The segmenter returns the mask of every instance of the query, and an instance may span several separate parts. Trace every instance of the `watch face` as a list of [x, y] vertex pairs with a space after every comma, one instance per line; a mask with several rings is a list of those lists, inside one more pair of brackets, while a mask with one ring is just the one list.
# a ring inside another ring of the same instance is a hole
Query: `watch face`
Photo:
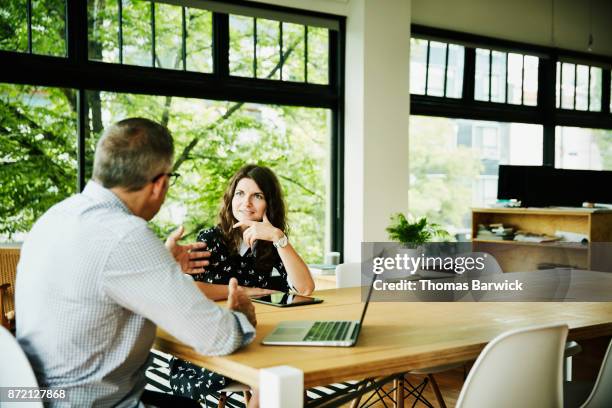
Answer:
[[284, 236], [274, 243], [274, 246], [278, 248], [283, 248], [287, 245], [288, 241], [287, 237], [285, 234]]

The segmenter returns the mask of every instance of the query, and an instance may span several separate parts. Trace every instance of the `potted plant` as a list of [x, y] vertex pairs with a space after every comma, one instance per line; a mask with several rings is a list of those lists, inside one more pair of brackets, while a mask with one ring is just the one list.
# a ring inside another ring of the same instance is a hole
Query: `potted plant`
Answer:
[[[388, 247], [385, 251], [386, 257], [394, 257], [399, 254], [413, 258], [419, 257], [424, 251], [423, 244], [431, 241], [436, 238], [444, 239], [450, 236], [448, 232], [435, 223], [428, 223], [427, 218], [423, 217], [417, 220], [407, 219], [402, 213], [398, 213], [391, 216], [391, 223], [386, 229], [390, 239], [401, 244], [398, 246]], [[404, 276], [407, 271], [397, 270], [386, 273], [386, 278], [400, 278]], [[413, 274], [418, 271], [412, 269], [409, 273]]]
[[389, 238], [394, 241], [400, 242], [405, 248], [417, 248], [423, 244], [431, 241], [435, 238], [445, 239], [450, 237], [449, 233], [439, 225], [434, 223], [428, 223], [427, 218], [423, 217], [413, 222], [409, 221], [402, 213], [396, 213], [391, 218], [391, 224], [385, 229], [389, 234]]

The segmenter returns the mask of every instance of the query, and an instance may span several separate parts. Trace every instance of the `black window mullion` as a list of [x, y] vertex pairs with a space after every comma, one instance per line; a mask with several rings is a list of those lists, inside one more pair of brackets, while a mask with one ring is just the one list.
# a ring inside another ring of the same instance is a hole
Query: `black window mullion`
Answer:
[[280, 64], [279, 77], [282, 82], [283, 79], [283, 72], [284, 62], [283, 39], [283, 23], [279, 21], [279, 46]]
[[151, 66], [156, 68], [156, 35], [155, 12], [155, 2], [151, 0], [150, 3], [150, 15], [151, 37]]
[[213, 72], [217, 77], [224, 78], [229, 76], [229, 15], [214, 12], [213, 15]]
[[[66, 55], [64, 56], [68, 56], [70, 52], [69, 47], [70, 47], [69, 42], [69, 36], [70, 30], [69, 26], [70, 22], [69, 19], [71, 4], [66, 0], [64, 4], [65, 19], [64, 30], [64, 38], [68, 45], [66, 48]], [[87, 13], [85, 16], [87, 17]], [[88, 38], [87, 36], [84, 38]]]
[[554, 166], [555, 156], [555, 118], [556, 96], [556, 63], [557, 59], [555, 55], [551, 55], [550, 58], [541, 58], [538, 67], [538, 84], [537, 107], [543, 128], [543, 143], [542, 162], [544, 166]]
[[445, 98], [447, 96], [446, 92], [447, 84], [448, 70], [449, 50], [450, 44], [447, 43], [446, 45], [445, 62], [444, 77], [443, 94]]
[[555, 140], [556, 136], [555, 131], [556, 131], [554, 123], [543, 124], [543, 166], [555, 167]]
[[[87, 2], [76, 0], [69, 0], [65, 2], [67, 55], [71, 65], [85, 66], [88, 59], [88, 51]], [[88, 115], [85, 89], [80, 86], [76, 90], [76, 108], [77, 120], [76, 125], [77, 139], [76, 148], [77, 170], [77, 176], [76, 183], [77, 191], [82, 191], [85, 186], [86, 180], [86, 137], [88, 133]]]
[[560, 75], [559, 82], [559, 90], [560, 96], [559, 109], [563, 109], [563, 67], [564, 63], [558, 60], [559, 64], [559, 77]]
[[576, 104], [577, 86], [577, 69], [578, 63], [574, 64], [574, 96], [572, 109], [576, 110]]
[[308, 81], [308, 26], [305, 25], [304, 28], [304, 79], [305, 77], [304, 82], [307, 83]]
[[328, 52], [328, 58], [329, 62], [328, 67], [328, 77], [329, 85], [337, 89], [340, 85], [338, 79], [341, 74], [338, 70], [339, 64], [340, 63], [339, 58], [340, 58], [339, 53], [341, 52], [339, 49], [339, 36], [337, 31], [331, 30], [329, 31]]
[[123, 65], [123, 6], [122, 4], [123, 0], [117, 0], [118, 6], [118, 39], [119, 59], [119, 63]]
[[508, 52], [506, 52], [505, 55], [505, 102], [507, 105], [508, 101], [508, 93], [509, 89], [508, 84]]
[[32, 53], [32, 0], [27, 0], [26, 4], [26, 8], [27, 30], [27, 49], [28, 53]]
[[186, 57], [187, 51], [187, 34], [186, 11], [186, 7], [182, 5], [182, 12], [181, 16], [182, 20], [182, 50], [181, 48], [182, 56], [183, 70], [186, 71], [187, 69], [187, 60], [186, 62], [187, 56]]
[[332, 231], [331, 250], [341, 252], [341, 258], [344, 254], [343, 246], [344, 240], [343, 228], [344, 210], [344, 196], [343, 192], [344, 188], [344, 131], [345, 127], [344, 114], [344, 110], [341, 105], [332, 110], [332, 130], [330, 151], [331, 155], [331, 197], [329, 206], [331, 217]]
[[69, 60], [80, 63], [85, 63], [88, 58], [88, 49], [87, 38], [88, 34], [87, 21], [87, 3], [76, 0], [68, 0], [66, 3], [66, 27], [67, 55]]
[[428, 85], [429, 69], [430, 49], [430, 42], [428, 39], [427, 44], [426, 63], [426, 69], [425, 88], [425, 95], [428, 95]]
[[610, 109], [611, 93], [611, 69], [602, 69], [602, 85], [601, 112], [606, 113], [611, 113]]
[[493, 68], [492, 61], [492, 50], [488, 50], [489, 54], [489, 74], [488, 93], [488, 101], [491, 101], [492, 99], [492, 66]]
[[257, 25], [257, 18], [253, 18], [253, 77], [257, 78]]
[[587, 111], [590, 111], [590, 105], [591, 105], [590, 101], [591, 93], [590, 95], [591, 77], [591, 66], [587, 66], [588, 72], [587, 91]]
[[81, 87], [77, 92], [77, 170], [77, 191], [81, 191], [85, 188], [86, 180], [86, 139], [87, 129], [89, 125], [88, 122], [88, 108], [86, 98], [86, 91]]
[[[331, 250], [343, 253], [344, 205], [344, 131], [345, 127], [344, 114], [344, 99], [340, 97], [331, 112], [332, 122], [330, 151], [331, 155], [331, 198], [330, 206], [332, 235]], [[340, 32], [329, 30], [329, 56], [330, 62], [329, 67], [329, 82], [335, 91], [336, 95], [344, 95], [345, 91], [344, 79], [345, 65], [345, 31], [344, 22], [340, 22], [341, 28]]]
[[462, 98], [466, 101], [470, 102], [474, 101], [475, 75], [475, 60], [476, 52], [475, 48], [467, 48], [466, 46], [464, 56], [464, 74], [463, 83]]
[[522, 59], [521, 86], [521, 105], [524, 105], [524, 87], [525, 67], [525, 55], [522, 55]]

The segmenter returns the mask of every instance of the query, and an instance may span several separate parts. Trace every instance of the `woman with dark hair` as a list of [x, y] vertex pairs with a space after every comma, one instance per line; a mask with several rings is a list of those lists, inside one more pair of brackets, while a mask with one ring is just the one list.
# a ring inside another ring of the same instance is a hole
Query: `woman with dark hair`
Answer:
[[[199, 286], [210, 299], [218, 300], [227, 298], [229, 278], [236, 278], [247, 294], [252, 295], [269, 294], [275, 290], [286, 291], [293, 290], [304, 295], [310, 294], [314, 289], [314, 283], [306, 264], [292, 246], [286, 234], [286, 209], [280, 184], [274, 173], [267, 167], [255, 165], [245, 165], [233, 176], [224, 194], [218, 226], [202, 231], [198, 236], [198, 241], [205, 242], [210, 253], [209, 264], [206, 271], [193, 276]], [[182, 360], [174, 359], [171, 364], [170, 381], [174, 394], [192, 398], [203, 401], [208, 393], [224, 388], [232, 380]]]

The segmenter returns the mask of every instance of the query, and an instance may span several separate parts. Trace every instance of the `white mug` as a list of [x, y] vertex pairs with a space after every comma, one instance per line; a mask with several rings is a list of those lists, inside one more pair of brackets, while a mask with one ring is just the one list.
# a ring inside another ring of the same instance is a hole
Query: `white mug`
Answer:
[[332, 265], [338, 265], [340, 262], [340, 252], [328, 252], [325, 257], [325, 264]]

